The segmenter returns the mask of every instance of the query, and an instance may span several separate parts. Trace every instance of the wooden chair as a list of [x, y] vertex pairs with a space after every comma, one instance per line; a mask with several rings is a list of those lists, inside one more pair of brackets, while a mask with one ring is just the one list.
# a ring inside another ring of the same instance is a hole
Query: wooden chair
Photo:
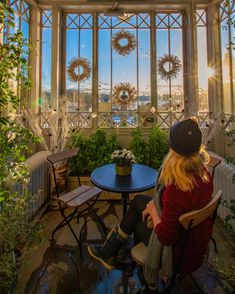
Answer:
[[[86, 223], [81, 227], [79, 235], [79, 240], [70, 223], [75, 216], [79, 221], [79, 217], [85, 212], [89, 211], [93, 213], [102, 226], [105, 234], [106, 234], [106, 229], [103, 221], [99, 217], [93, 207], [102, 191], [102, 190], [96, 187], [81, 185], [80, 177], [79, 176], [77, 163], [76, 156], [79, 150], [77, 147], [73, 149], [67, 150], [50, 155], [47, 158], [48, 162], [51, 164], [54, 182], [57, 199], [60, 212], [63, 218], [62, 220], [56, 227], [52, 232], [51, 243], [55, 243], [54, 234], [60, 229], [67, 225], [72, 233], [77, 242], [80, 249], [80, 254], [82, 258], [82, 254], [81, 235]], [[58, 177], [56, 175], [56, 165], [60, 162], [64, 162], [69, 159], [73, 160], [73, 161], [78, 179], [79, 186], [73, 190], [66, 193], [60, 193]], [[70, 213], [66, 215], [65, 210], [70, 207]], [[81, 209], [79, 212], [79, 207]]]
[[[220, 189], [217, 193], [206, 206], [199, 210], [195, 210], [184, 214], [179, 217], [179, 222], [185, 230], [185, 236], [181, 251], [177, 260], [174, 265], [174, 271], [173, 280], [170, 288], [174, 288], [176, 276], [179, 271], [179, 266], [182, 260], [182, 256], [190, 234], [191, 229], [192, 229], [199, 224], [211, 216], [214, 224], [217, 208], [219, 204], [220, 199], [222, 195], [222, 191]], [[132, 258], [138, 265], [142, 267], [144, 263], [147, 256], [147, 248], [144, 243], [140, 242], [131, 249], [131, 254]]]

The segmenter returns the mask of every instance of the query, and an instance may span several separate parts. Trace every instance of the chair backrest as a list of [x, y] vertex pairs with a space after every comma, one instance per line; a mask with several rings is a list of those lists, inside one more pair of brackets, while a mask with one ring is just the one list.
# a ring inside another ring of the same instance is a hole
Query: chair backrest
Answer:
[[72, 148], [74, 149], [70, 149], [59, 152], [48, 156], [47, 159], [50, 164], [51, 164], [52, 168], [53, 175], [54, 181], [57, 197], [59, 197], [59, 188], [58, 179], [56, 175], [56, 164], [59, 162], [63, 162], [67, 160], [67, 159], [74, 158], [74, 162], [78, 180], [79, 185], [81, 186], [80, 178], [79, 176], [77, 164], [75, 157], [77, 154], [79, 150], [79, 148]]
[[214, 175], [215, 169], [221, 162], [221, 160], [220, 159], [216, 157], [210, 156], [210, 160], [208, 164], [207, 165], [208, 168], [210, 173], [211, 173], [212, 178], [214, 178]]
[[70, 158], [76, 156], [79, 150], [79, 148], [72, 148], [74, 149], [65, 150], [48, 156], [47, 159], [52, 165], [57, 162], [65, 160]]
[[217, 209], [219, 202], [220, 199], [222, 195], [222, 191], [220, 189], [217, 193], [206, 206], [199, 210], [195, 210], [184, 214], [179, 217], [179, 221], [185, 230], [191, 229], [192, 228], [199, 224], [208, 218], [213, 216]]

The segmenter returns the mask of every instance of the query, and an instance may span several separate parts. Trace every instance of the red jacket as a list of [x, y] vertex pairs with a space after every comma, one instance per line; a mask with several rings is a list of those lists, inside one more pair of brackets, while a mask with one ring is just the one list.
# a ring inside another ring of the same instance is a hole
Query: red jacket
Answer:
[[[211, 200], [213, 188], [212, 178], [208, 183], [203, 183], [199, 177], [196, 177], [197, 185], [191, 192], [182, 192], [173, 184], [166, 187], [162, 194], [162, 204], [163, 210], [161, 219], [161, 223], [156, 226], [155, 230], [161, 243], [165, 245], [173, 245], [174, 258], [176, 259], [179, 254], [183, 239], [185, 233], [178, 221], [179, 216], [190, 211], [200, 209], [206, 205]], [[202, 263], [212, 231], [212, 219], [208, 219], [203, 222], [192, 229], [187, 243], [185, 248], [180, 271], [185, 272], [191, 272], [199, 268]]]

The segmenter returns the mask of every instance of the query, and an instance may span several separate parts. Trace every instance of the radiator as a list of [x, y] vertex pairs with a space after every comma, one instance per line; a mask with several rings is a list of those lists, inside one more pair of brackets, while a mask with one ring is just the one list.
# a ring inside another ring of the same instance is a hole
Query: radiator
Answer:
[[[218, 216], [222, 219], [220, 220], [224, 220], [226, 216], [230, 214], [231, 216], [231, 212], [223, 203], [225, 200], [229, 203], [231, 199], [235, 199], [235, 181], [234, 177], [235, 173], [235, 167], [231, 165], [228, 165], [223, 158], [219, 156], [214, 153], [212, 153], [212, 154], [220, 159], [221, 159], [221, 163], [215, 168], [214, 179], [214, 193], [215, 195], [219, 189], [223, 190], [222, 201], [218, 208]], [[235, 229], [235, 220], [231, 221], [231, 225], [233, 226], [233, 229]]]
[[29, 201], [29, 209], [27, 215], [27, 219], [31, 219], [47, 200], [49, 196], [49, 181], [48, 170], [49, 166], [46, 159], [50, 152], [46, 151], [39, 151], [27, 159], [26, 162], [30, 175], [30, 180], [28, 188], [29, 196], [30, 194]]

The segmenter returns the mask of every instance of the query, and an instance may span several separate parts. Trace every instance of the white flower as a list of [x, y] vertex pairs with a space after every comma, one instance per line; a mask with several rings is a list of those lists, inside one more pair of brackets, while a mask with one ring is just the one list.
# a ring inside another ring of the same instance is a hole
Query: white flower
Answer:
[[116, 163], [119, 165], [124, 166], [128, 166], [135, 163], [135, 157], [131, 151], [124, 148], [125, 149], [120, 150], [116, 150], [112, 153], [111, 158]]

